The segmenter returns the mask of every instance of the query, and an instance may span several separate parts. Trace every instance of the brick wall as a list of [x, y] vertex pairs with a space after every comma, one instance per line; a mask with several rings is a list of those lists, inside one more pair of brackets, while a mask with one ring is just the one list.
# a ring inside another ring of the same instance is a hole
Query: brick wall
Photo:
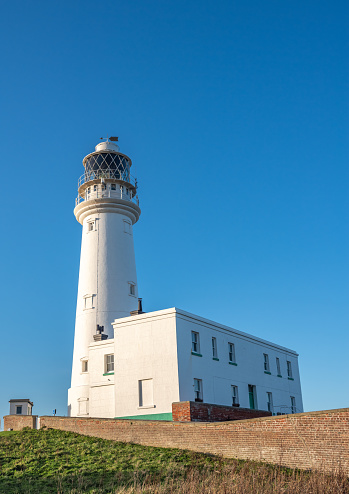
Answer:
[[3, 417], [4, 421], [4, 432], [10, 429], [16, 431], [21, 430], [25, 427], [29, 427], [31, 429], [36, 429], [36, 423], [37, 415], [8, 415]]
[[185, 449], [225, 456], [275, 463], [291, 467], [324, 469], [330, 471], [336, 468], [340, 468], [349, 475], [349, 408], [343, 409], [270, 417], [256, 418], [248, 420], [209, 423], [197, 422], [175, 422], [105, 419], [52, 417], [53, 416], [41, 417], [41, 426], [76, 432], [82, 434], [125, 442], [131, 442], [144, 445]]
[[187, 401], [185, 402], [177, 402], [172, 404], [172, 413], [173, 421], [179, 421], [183, 422], [196, 421], [211, 422], [235, 420], [241, 420], [260, 417], [271, 416], [271, 412], [247, 409], [245, 408], [224, 406], [205, 403]]

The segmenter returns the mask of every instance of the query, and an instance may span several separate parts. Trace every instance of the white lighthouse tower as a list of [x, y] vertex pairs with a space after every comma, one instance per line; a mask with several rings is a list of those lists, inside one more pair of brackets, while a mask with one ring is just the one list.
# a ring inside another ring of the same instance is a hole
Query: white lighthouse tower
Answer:
[[71, 386], [68, 392], [68, 413], [72, 416], [81, 415], [81, 403], [89, 401], [89, 345], [99, 339], [113, 338], [113, 321], [119, 318], [129, 316], [131, 311], [137, 310], [138, 300], [138, 292], [132, 227], [138, 220], [141, 212], [138, 203], [136, 180], [132, 179], [130, 171], [132, 163], [129, 157], [121, 153], [116, 142], [117, 138], [110, 138], [96, 146], [94, 151], [83, 159], [85, 170], [78, 183], [78, 195], [74, 212], [76, 219], [82, 226], [82, 238], [73, 359]]

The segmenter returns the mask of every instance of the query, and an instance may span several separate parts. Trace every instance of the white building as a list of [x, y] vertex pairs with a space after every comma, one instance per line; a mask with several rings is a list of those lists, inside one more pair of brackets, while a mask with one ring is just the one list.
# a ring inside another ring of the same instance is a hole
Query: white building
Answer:
[[32, 402], [28, 399], [11, 399], [10, 401], [9, 399], [10, 407], [10, 415], [32, 415], [33, 402]]
[[137, 184], [130, 176], [131, 160], [120, 152], [115, 142], [106, 141], [96, 146], [96, 151], [83, 158], [85, 172], [79, 182], [79, 194], [74, 212], [77, 220], [83, 225], [71, 388], [68, 393], [68, 411], [70, 416], [171, 419], [172, 403], [180, 401], [195, 401], [271, 411], [275, 413], [293, 413], [303, 411], [297, 352], [293, 351], [209, 320], [174, 308], [144, 314], [138, 304], [138, 294], [132, 228], [140, 216], [137, 193]]

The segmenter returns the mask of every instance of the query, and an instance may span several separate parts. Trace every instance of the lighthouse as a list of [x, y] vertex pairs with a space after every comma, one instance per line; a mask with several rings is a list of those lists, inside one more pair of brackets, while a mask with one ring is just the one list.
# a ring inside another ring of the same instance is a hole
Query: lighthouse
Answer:
[[136, 181], [131, 176], [131, 159], [120, 151], [116, 138], [110, 138], [96, 146], [94, 151], [83, 158], [84, 172], [79, 181], [74, 215], [82, 227], [81, 252], [71, 386], [68, 392], [68, 415], [75, 417], [93, 417], [141, 420], [173, 420], [173, 407], [180, 402], [196, 402], [195, 407], [211, 404], [231, 408], [262, 410], [276, 414], [297, 412], [303, 410], [298, 360], [298, 354], [293, 350], [174, 307], [144, 313], [139, 303], [133, 237], [133, 227], [140, 215]]
[[[131, 174], [132, 161], [129, 157], [121, 153], [116, 138], [111, 138], [96, 145], [95, 150], [83, 159], [84, 172], [78, 183], [78, 192], [74, 212], [76, 219], [82, 226], [82, 238], [77, 301], [71, 387], [68, 392], [68, 414], [72, 416], [88, 415], [88, 403], [90, 398], [89, 365], [89, 357], [90, 345], [95, 341], [113, 339], [113, 323], [116, 319], [129, 316], [131, 311], [137, 310], [138, 302], [138, 291], [133, 236], [133, 226], [138, 220], [141, 212], [137, 192], [137, 183]], [[110, 361], [109, 369], [115, 363]]]

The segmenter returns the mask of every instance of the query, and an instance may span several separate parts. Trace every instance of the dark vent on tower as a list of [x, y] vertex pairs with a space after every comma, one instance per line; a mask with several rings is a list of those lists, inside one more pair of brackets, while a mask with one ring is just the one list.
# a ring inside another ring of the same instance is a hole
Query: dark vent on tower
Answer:
[[133, 316], [134, 315], [144, 314], [146, 312], [143, 312], [142, 307], [142, 298], [138, 298], [138, 309], [134, 311], [131, 311], [130, 314], [131, 315]]

